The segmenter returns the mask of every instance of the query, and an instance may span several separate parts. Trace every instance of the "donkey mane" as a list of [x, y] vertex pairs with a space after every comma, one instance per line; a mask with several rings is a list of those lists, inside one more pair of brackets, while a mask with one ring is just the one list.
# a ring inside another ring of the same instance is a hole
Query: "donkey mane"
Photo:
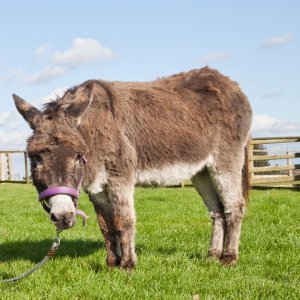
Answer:
[[67, 89], [62, 96], [58, 96], [57, 94], [55, 99], [50, 99], [49, 102], [43, 104], [43, 111], [56, 111], [63, 103], [64, 97], [69, 93], [74, 94], [77, 90], [79, 86], [74, 86], [72, 87]]
[[108, 99], [110, 109], [114, 117], [115, 117], [115, 105], [117, 97], [116, 97], [110, 84], [110, 82], [106, 82], [102, 80], [98, 80], [95, 79], [86, 81], [79, 85], [77, 85], [67, 89], [62, 96], [56, 96], [56, 98], [51, 100], [43, 105], [43, 111], [45, 114], [50, 113], [54, 113], [58, 111], [61, 107], [62, 105], [66, 104], [66, 96], [70, 94], [73, 95], [77, 92], [79, 88], [84, 88], [88, 86], [89, 85], [96, 85], [103, 89], [106, 92]]

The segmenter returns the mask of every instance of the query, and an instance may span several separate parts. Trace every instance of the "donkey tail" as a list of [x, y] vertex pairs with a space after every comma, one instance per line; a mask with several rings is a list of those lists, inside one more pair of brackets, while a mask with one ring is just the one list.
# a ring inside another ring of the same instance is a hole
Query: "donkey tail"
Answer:
[[249, 147], [251, 139], [249, 138], [248, 142], [247, 143], [244, 148], [244, 164], [242, 172], [242, 184], [243, 196], [245, 200], [246, 205], [248, 204], [249, 200], [250, 181], [249, 162], [248, 164], [249, 156]]

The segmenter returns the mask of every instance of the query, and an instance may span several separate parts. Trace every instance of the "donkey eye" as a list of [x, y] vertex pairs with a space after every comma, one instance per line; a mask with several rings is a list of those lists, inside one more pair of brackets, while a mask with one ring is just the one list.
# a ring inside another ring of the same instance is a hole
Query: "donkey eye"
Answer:
[[43, 159], [40, 155], [36, 154], [35, 155], [31, 155], [30, 157], [33, 163], [37, 165], [40, 164], [44, 163], [43, 162]]
[[82, 154], [78, 154], [76, 157], [76, 162], [79, 162], [82, 158]]

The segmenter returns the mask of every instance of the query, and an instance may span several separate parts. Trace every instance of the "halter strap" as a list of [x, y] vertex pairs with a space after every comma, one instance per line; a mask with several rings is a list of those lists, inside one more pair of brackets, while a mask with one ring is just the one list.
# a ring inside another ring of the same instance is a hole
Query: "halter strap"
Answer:
[[73, 197], [77, 199], [79, 198], [79, 190], [80, 186], [78, 189], [76, 189], [69, 187], [62, 186], [58, 186], [56, 187], [52, 187], [45, 190], [38, 195], [39, 197], [39, 201], [40, 201], [44, 199], [55, 195], [62, 194], [68, 195]]

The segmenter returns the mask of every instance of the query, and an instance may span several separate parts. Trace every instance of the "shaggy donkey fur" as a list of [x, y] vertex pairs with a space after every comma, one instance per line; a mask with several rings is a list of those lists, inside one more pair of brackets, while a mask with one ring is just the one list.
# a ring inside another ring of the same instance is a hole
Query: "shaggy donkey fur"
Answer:
[[[240, 233], [247, 195], [247, 181], [246, 174], [247, 164], [245, 155], [252, 115], [251, 108], [246, 97], [237, 84], [215, 70], [206, 67], [201, 69], [175, 75], [147, 83], [139, 82], [112, 82], [97, 80], [89, 80], [67, 91], [63, 97], [47, 104], [41, 112], [14, 94], [14, 99], [18, 110], [34, 131], [28, 142], [28, 152], [30, 156], [33, 182], [39, 192], [47, 188], [59, 185], [75, 187], [83, 173], [83, 186], [95, 208], [101, 230], [104, 236], [107, 252], [107, 262], [109, 266], [121, 265], [126, 268], [132, 268], [137, 262], [135, 250], [135, 234], [134, 185], [139, 184], [158, 184], [165, 185], [179, 182], [190, 177], [195, 187], [204, 200], [212, 219], [212, 235], [209, 256], [216, 257], [226, 264], [233, 264], [237, 262]], [[70, 227], [75, 222], [69, 222], [74, 216], [74, 209], [71, 197], [64, 195], [48, 198], [51, 211], [51, 219], [58, 226]], [[78, 158], [85, 154], [89, 163], [84, 167]]]

